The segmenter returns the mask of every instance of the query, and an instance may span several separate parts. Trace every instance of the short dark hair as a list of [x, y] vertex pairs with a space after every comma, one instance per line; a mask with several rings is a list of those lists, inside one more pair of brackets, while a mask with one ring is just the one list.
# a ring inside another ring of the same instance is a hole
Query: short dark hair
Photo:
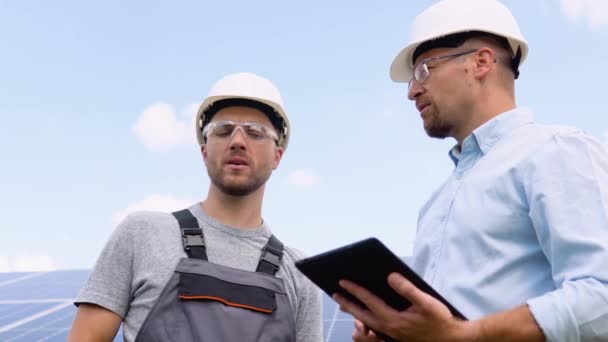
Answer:
[[501, 47], [507, 50], [511, 56], [510, 67], [514, 74], [514, 78], [517, 79], [519, 75], [519, 67], [521, 59], [521, 48], [519, 47], [516, 54], [514, 56], [509, 42], [505, 37], [482, 31], [467, 31], [448, 35], [424, 42], [415, 49], [412, 56], [412, 64], [422, 54], [425, 52], [435, 48], [453, 48], [461, 46], [468, 40], [472, 38], [489, 38], [496, 42]]

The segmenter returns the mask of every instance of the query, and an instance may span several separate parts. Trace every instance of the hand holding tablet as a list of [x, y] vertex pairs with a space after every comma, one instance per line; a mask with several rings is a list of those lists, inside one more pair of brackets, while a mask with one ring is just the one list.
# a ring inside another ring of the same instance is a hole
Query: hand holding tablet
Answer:
[[408, 266], [377, 239], [370, 238], [304, 259], [296, 262], [296, 267], [330, 296], [337, 293], [358, 304], [362, 307], [366, 306], [340, 286], [339, 281], [343, 279], [348, 280], [365, 288], [380, 298], [388, 305], [399, 311], [406, 310], [411, 304], [408, 300], [402, 297], [391, 288], [387, 282], [388, 275], [395, 272], [405, 277], [419, 289], [429, 294], [447, 306], [450, 311], [455, 317], [466, 320], [465, 316], [456, 309]]

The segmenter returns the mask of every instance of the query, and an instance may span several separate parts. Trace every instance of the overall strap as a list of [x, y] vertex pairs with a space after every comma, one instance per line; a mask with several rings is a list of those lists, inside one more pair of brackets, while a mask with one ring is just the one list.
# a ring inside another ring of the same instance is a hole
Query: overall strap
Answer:
[[265, 273], [274, 276], [278, 270], [283, 256], [284, 248], [283, 243], [277, 239], [274, 235], [272, 234], [267, 243], [263, 249], [256, 271], [257, 272]]
[[188, 257], [207, 261], [206, 248], [202, 229], [200, 227], [197, 220], [188, 209], [187, 209], [171, 213], [178, 221], [182, 236], [183, 245]]

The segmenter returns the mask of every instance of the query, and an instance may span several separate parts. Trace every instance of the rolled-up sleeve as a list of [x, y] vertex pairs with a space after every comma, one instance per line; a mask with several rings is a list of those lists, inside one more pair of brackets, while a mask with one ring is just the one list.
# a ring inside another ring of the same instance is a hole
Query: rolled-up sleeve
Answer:
[[555, 135], [536, 155], [529, 186], [530, 216], [542, 249], [550, 264], [556, 290], [539, 297], [530, 299], [527, 303], [533, 315], [549, 341], [608, 341], [608, 155], [603, 145], [583, 132], [569, 132]]

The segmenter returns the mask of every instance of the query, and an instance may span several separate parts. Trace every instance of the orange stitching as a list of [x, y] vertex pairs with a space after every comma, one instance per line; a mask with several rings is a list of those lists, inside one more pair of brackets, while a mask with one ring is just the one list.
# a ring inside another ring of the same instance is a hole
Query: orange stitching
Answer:
[[207, 299], [219, 301], [225, 304], [225, 305], [243, 308], [249, 309], [266, 313], [272, 313], [273, 311], [274, 310], [265, 309], [247, 305], [230, 302], [224, 299], [218, 297], [206, 296], [191, 296], [179, 295], [180, 298], [185, 299]]

